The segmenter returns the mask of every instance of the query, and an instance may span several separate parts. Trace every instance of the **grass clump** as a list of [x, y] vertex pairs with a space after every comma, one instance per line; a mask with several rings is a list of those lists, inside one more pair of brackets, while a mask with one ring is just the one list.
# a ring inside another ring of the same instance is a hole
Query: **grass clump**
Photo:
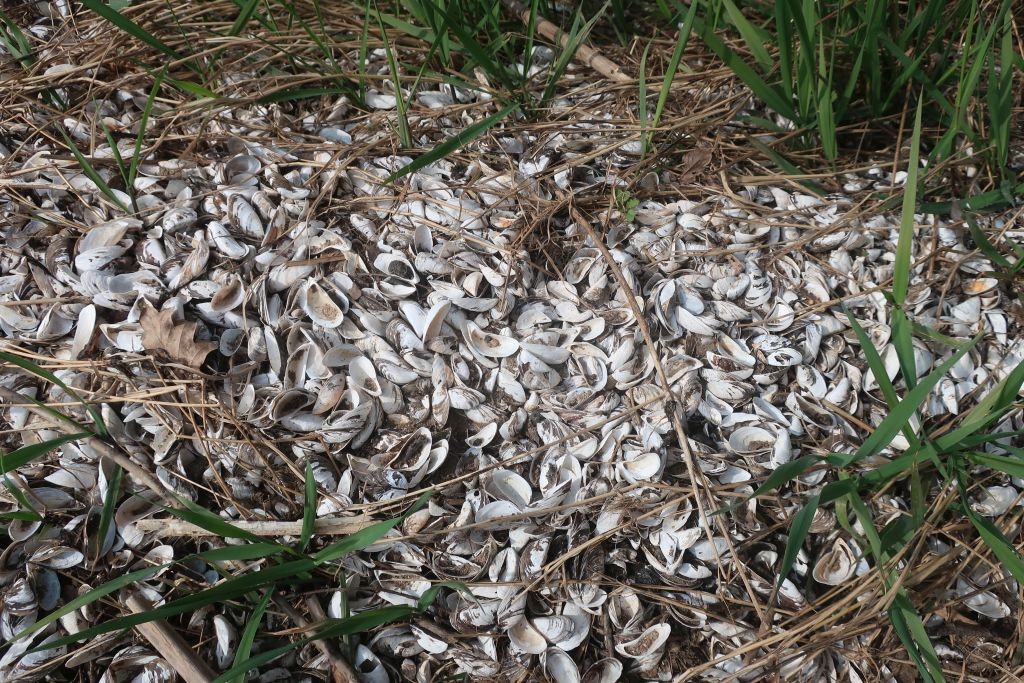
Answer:
[[[1013, 109], [1020, 95], [1020, 74], [1024, 61], [1014, 44], [1013, 1], [931, 0], [906, 4], [885, 0], [858, 0], [854, 2], [787, 0], [772, 2], [732, 0], [694, 0], [702, 8], [695, 27], [706, 44], [782, 122], [752, 118], [752, 123], [781, 133], [791, 126], [804, 131], [804, 145], [820, 144], [824, 157], [831, 162], [839, 160], [842, 148], [862, 145], [860, 123], [882, 121], [901, 114], [918, 96], [923, 97], [926, 127], [938, 129], [928, 158], [933, 162], [980, 154], [997, 180], [1007, 176]], [[893, 126], [871, 126], [883, 136], [893, 137]]]
[[[776, 591], [791, 572], [818, 507], [834, 503], [839, 524], [859, 544], [861, 557], [869, 558], [880, 581], [885, 609], [893, 629], [914, 662], [922, 679], [930, 683], [946, 681], [936, 650], [906, 586], [913, 578], [915, 566], [906, 562], [908, 552], [926, 537], [937, 519], [965, 521], [974, 527], [985, 545], [1014, 579], [1024, 584], [1024, 561], [1002, 530], [973, 510], [968, 493], [973, 482], [972, 468], [982, 466], [1016, 477], [1024, 475], [1024, 450], [1005, 445], [1007, 434], [990, 431], [1011, 411], [1019, 408], [1018, 395], [1024, 383], [1024, 362], [1011, 370], [1001, 381], [953, 424], [940, 426], [924, 423], [918, 411], [949, 370], [981, 340], [981, 334], [966, 342], [948, 341], [955, 345], [951, 356], [920, 379], [912, 345], [916, 327], [904, 309], [909, 289], [923, 106], [917, 108], [891, 289], [885, 294], [891, 305], [890, 328], [905, 386], [902, 397], [890, 379], [885, 364], [867, 333], [852, 314], [846, 313], [887, 407], [887, 415], [853, 453], [832, 453], [823, 457], [808, 455], [781, 465], [754, 493], [754, 497], [771, 494], [812, 468], [825, 466], [837, 478], [818, 489], [792, 518]], [[871, 509], [875, 496], [901, 482], [909, 488], [909, 510], [881, 524]], [[899, 436], [905, 443], [890, 457], [879, 459]], [[937, 510], [930, 501], [947, 501]], [[996, 263], [1014, 268], [1004, 257]]]

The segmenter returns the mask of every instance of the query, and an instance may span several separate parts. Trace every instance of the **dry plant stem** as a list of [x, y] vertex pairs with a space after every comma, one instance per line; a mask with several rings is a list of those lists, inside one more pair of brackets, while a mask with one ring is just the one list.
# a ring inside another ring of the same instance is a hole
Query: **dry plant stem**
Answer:
[[[317, 639], [312, 643], [331, 663], [331, 678], [334, 683], [359, 683], [359, 677], [349, 663], [337, 655], [325, 640]], [[273, 602], [300, 628], [310, 627], [310, 623], [285, 599], [274, 597]], [[318, 611], [322, 616], [323, 612], [317, 604]], [[313, 614], [314, 618], [318, 619], [317, 615]]]
[[[707, 513], [699, 493], [704, 489], [709, 507], [715, 505], [707, 481], [699, 471], [680, 417], [677, 405], [671, 394], [671, 388], [643, 313], [636, 302], [633, 291], [604, 241], [595, 231], [587, 219], [578, 212], [570, 199], [569, 204], [570, 214], [576, 223], [584, 229], [590, 239], [600, 251], [632, 310], [654, 364], [659, 383], [666, 395], [665, 410], [672, 422], [691, 484], [700, 523], [711, 546], [717, 557], [717, 549]], [[770, 627], [770, 621], [763, 608], [758, 601], [744, 569], [740, 565], [738, 572], [746, 590], [750, 596], [764, 631]], [[738, 557], [732, 543], [731, 536], [721, 516], [716, 516], [717, 525], [733, 556]]]
[[[585, 44], [580, 44], [574, 57], [610, 80], [621, 83], [633, 83], [634, 79], [624, 73], [618, 65], [603, 56], [599, 52]], [[537, 15], [535, 24], [539, 33], [548, 39], [557, 43], [564, 49], [569, 42], [569, 37], [551, 22]], [[503, 0], [503, 5], [518, 16], [525, 25], [529, 25], [531, 12], [523, 3], [516, 0]]]
[[[118, 465], [137, 481], [152, 491], [162, 501], [169, 507], [178, 508], [180, 504], [149, 471], [136, 463], [128, 456], [110, 444], [96, 437], [87, 437], [82, 439], [92, 449], [102, 457], [107, 458]], [[0, 400], [11, 405], [22, 405], [29, 411], [46, 422], [48, 426], [61, 432], [70, 434], [76, 432], [72, 426], [56, 418], [45, 410], [35, 405], [25, 405], [28, 398], [8, 388], [0, 387]]]
[[[178, 633], [163, 620], [138, 624], [134, 627], [172, 667], [179, 676], [187, 683], [211, 683], [217, 676], [184, 641]], [[132, 612], [139, 613], [151, 610], [152, 606], [137, 593], [133, 593], [125, 602]]]
[[[162, 538], [187, 537], [207, 537], [213, 535], [210, 531], [180, 519], [141, 519], [133, 523], [140, 532], [153, 533]], [[254, 521], [238, 520], [231, 522], [233, 526], [258, 536], [272, 537], [299, 536], [301, 533], [302, 521]], [[325, 536], [346, 535], [355, 533], [373, 524], [375, 520], [361, 516], [347, 519], [320, 519], [315, 522], [313, 534]]]

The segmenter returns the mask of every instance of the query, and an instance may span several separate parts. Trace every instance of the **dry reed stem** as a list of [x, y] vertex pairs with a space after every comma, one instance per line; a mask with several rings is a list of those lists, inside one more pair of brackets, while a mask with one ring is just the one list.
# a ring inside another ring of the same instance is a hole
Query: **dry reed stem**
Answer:
[[[175, 630], [162, 619], [138, 624], [134, 627], [171, 666], [176, 673], [187, 683], [211, 683], [217, 676], [204, 661], [187, 644]], [[153, 609], [152, 605], [137, 593], [133, 593], [126, 600], [126, 604], [133, 613], [143, 613]]]

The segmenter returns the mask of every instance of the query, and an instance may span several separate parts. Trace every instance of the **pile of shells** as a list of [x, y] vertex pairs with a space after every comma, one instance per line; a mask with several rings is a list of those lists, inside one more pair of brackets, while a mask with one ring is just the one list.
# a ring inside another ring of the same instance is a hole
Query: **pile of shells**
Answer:
[[[393, 533], [408, 538], [362, 553], [352, 563], [351, 609], [414, 603], [437, 579], [466, 582], [476, 599], [449, 591], [422, 619], [376, 631], [358, 646], [355, 663], [364, 681], [429, 680], [464, 672], [476, 679], [577, 681], [670, 680], [696, 659], [705, 680], [727, 679], [746, 665], [743, 655], [721, 657], [775, 629], [754, 608], [774, 595], [788, 519], [824, 481], [825, 470], [806, 475], [771, 501], [751, 501], [708, 532], [702, 527], [673, 419], [682, 418], [698, 471], [723, 506], [799, 454], [850, 451], [888, 412], [843, 307], [867, 330], [893, 382], [902, 381], [883, 291], [892, 276], [898, 216], [854, 214], [852, 196], [903, 182], [881, 169], [842, 179], [845, 194], [817, 197], [778, 187], [744, 187], [731, 194], [642, 201], [633, 211], [557, 212], [539, 225], [536, 207], [611, 194], [638, 151], [597, 108], [587, 121], [537, 133], [513, 123], [469, 148], [470, 164], [439, 161], [388, 185], [384, 180], [412, 158], [365, 155], [388, 129], [349, 122], [344, 98], [317, 114], [263, 105], [223, 112], [202, 131], [223, 144], [198, 145], [191, 157], [159, 152], [142, 163], [133, 188], [114, 192], [134, 216], [117, 208], [77, 166], [55, 161], [25, 127], [0, 146], [3, 175], [17, 178], [21, 200], [0, 199], [0, 327], [8, 347], [52, 361], [57, 377], [86, 395], [123, 397], [101, 406], [111, 436], [172, 491], [233, 519], [301, 519], [301, 475], [311, 463], [320, 492], [319, 517], [438, 488], [430, 504]], [[114, 471], [84, 444], [68, 443], [51, 457], [17, 469], [11, 480], [61, 524], [13, 521], [0, 563], [0, 628], [5, 640], [76, 593], [119, 572], [184, 555], [185, 545], [135, 525], [156, 511], [122, 494], [107, 539], [91, 538]], [[961, 223], [920, 215], [908, 312], [920, 324], [960, 339], [983, 332], [983, 341], [955, 365], [920, 411], [921, 421], [961, 414], [1024, 358], [1015, 305]], [[0, 661], [4, 679], [40, 677], [55, 667], [99, 666], [104, 681], [170, 680], [170, 666], [146, 647], [109, 637], [79, 650], [24, 654], [30, 646], [96, 624], [98, 611], [87, 607], [7, 650]], [[823, 508], [776, 599], [787, 615], [870, 572], [857, 546]], [[782, 676], [802, 680], [896, 680], [855, 656], [864, 643], [854, 641], [784, 657]], [[992, 621], [1019, 613], [1017, 585], [991, 569], [979, 569], [948, 589], [956, 610]], [[191, 617], [207, 636], [203, 657], [222, 670], [230, 666], [244, 616], [227, 608]], [[446, 88], [415, 93], [426, 110], [478, 103], [461, 114], [434, 118], [439, 130], [458, 130], [490, 112], [478, 93]], [[975, 512], [993, 519], [1020, 505], [1022, 481], [990, 478], [975, 500]], [[146, 93], [97, 102], [92, 115], [128, 132], [138, 125]], [[56, 437], [23, 408], [3, 412], [10, 447]], [[324, 667], [313, 649], [261, 669], [261, 682]], [[913, 347], [919, 377], [950, 357], [952, 348], [923, 337]], [[39, 399], [68, 403], [64, 392], [6, 372], [0, 384]], [[394, 109], [396, 97], [385, 88], [366, 97], [382, 113]], [[662, 197], [673, 181], [667, 172], [644, 179]], [[942, 623], [930, 622], [948, 659], [968, 655], [942, 640]], [[68, 135], [86, 140], [93, 126], [68, 118]], [[1019, 410], [994, 428], [1008, 433], [1024, 427]], [[892, 495], [882, 502], [892, 514], [908, 504]], [[335, 593], [326, 612], [341, 616], [342, 595]], [[604, 244], [593, 244], [580, 220], [588, 220]], [[941, 250], [941, 278], [926, 265]], [[100, 143], [92, 157], [109, 159], [113, 151]], [[151, 581], [156, 598], [170, 585]], [[98, 166], [114, 186], [113, 167]]]

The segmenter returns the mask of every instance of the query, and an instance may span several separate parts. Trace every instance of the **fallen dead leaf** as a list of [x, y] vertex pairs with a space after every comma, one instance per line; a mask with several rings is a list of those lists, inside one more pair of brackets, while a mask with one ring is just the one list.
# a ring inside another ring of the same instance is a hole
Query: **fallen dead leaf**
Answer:
[[157, 311], [149, 302], [143, 302], [143, 310], [140, 322], [143, 334], [142, 345], [146, 350], [160, 352], [170, 360], [182, 363], [194, 368], [199, 368], [209, 353], [218, 346], [215, 342], [205, 341], [198, 342], [194, 339], [197, 327], [196, 322], [175, 323], [173, 319], [173, 308]]

